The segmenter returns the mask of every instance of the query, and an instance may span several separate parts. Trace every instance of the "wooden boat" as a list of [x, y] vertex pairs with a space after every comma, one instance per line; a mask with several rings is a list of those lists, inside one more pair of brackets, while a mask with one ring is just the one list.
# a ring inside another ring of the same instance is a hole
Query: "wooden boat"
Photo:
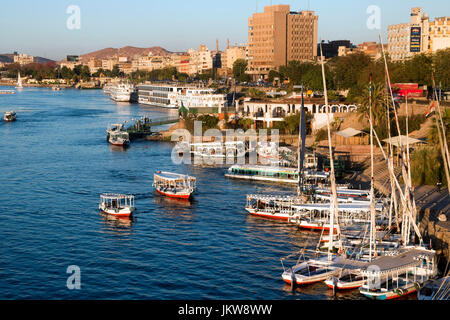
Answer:
[[333, 266], [333, 262], [326, 257], [320, 258], [307, 260], [296, 265], [289, 269], [284, 271], [282, 275], [283, 280], [288, 284], [292, 286], [298, 286], [310, 284], [324, 281], [331, 276], [339, 274], [340, 268]]
[[399, 298], [417, 292], [423, 285], [437, 274], [436, 254], [434, 250], [426, 249], [422, 247], [417, 246], [413, 247], [406, 247], [399, 250], [388, 255], [380, 257], [372, 261], [367, 269], [361, 272], [366, 281], [360, 288], [360, 293], [371, 299], [384, 300]]
[[302, 199], [297, 196], [284, 196], [262, 195], [247, 195], [247, 203], [245, 208], [247, 212], [252, 215], [269, 219], [289, 221], [290, 218], [292, 218], [295, 212], [293, 209], [294, 205], [302, 203]]
[[99, 209], [103, 212], [110, 215], [118, 217], [129, 217], [135, 210], [134, 199], [134, 195], [110, 194], [104, 194], [100, 196], [101, 201], [99, 205]]
[[16, 120], [17, 118], [17, 116], [15, 112], [13, 111], [8, 111], [10, 112], [6, 112], [4, 116], [4, 121], [8, 122], [12, 122]]
[[157, 171], [154, 175], [154, 180], [153, 185], [157, 192], [168, 197], [174, 198], [185, 199], [189, 199], [192, 195], [195, 190], [196, 186], [196, 178], [191, 176], [174, 173]]

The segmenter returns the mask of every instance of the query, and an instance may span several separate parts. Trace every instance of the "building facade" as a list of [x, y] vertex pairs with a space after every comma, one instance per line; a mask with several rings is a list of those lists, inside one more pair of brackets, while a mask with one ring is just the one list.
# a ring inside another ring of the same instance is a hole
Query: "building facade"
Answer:
[[432, 22], [427, 14], [422, 12], [422, 8], [417, 7], [411, 9], [411, 21], [407, 23], [392, 25], [388, 26], [388, 51], [392, 60], [396, 61], [408, 59], [419, 53], [431, 53], [441, 49], [450, 48], [450, 17], [445, 17], [437, 18]]
[[254, 13], [248, 20], [248, 72], [254, 79], [267, 77], [269, 71], [284, 65], [293, 60], [314, 60], [317, 55], [317, 29], [318, 17], [314, 15], [314, 11], [291, 12], [289, 5], [274, 5], [272, 6], [266, 6], [263, 13]]
[[27, 64], [34, 63], [34, 57], [30, 55], [24, 54], [17, 54], [15, 55], [14, 56], [14, 63], [17, 63], [21, 65], [25, 65]]

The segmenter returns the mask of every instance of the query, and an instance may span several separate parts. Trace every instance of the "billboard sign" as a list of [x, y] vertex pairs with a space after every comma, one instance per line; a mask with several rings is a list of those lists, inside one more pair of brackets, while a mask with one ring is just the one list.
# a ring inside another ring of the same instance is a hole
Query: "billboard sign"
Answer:
[[410, 52], [420, 52], [421, 50], [421, 27], [417, 27], [413, 26], [411, 27], [410, 46]]

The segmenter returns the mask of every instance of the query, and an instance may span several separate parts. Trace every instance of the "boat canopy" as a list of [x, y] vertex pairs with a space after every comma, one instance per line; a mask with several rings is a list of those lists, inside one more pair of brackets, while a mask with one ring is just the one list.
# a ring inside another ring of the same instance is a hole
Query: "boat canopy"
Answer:
[[[345, 203], [339, 203], [338, 207], [338, 211], [343, 212], [370, 212], [370, 203], [366, 204], [360, 203], [351, 203], [353, 204]], [[330, 203], [310, 203], [308, 204], [304, 204], [293, 206], [293, 208], [299, 211], [330, 211]], [[376, 203], [375, 208], [378, 211], [383, 211], [384, 206], [377, 204]]]
[[101, 199], [106, 201], [107, 200], [118, 200], [129, 199], [133, 199], [134, 195], [115, 194], [102, 194], [101, 197]]
[[165, 172], [158, 171], [158, 172], [154, 174], [155, 181], [157, 179], [159, 179], [160, 180], [180, 182], [189, 181], [196, 181], [196, 179], [197, 178], [186, 175], [180, 174], [175, 173]]
[[430, 261], [435, 255], [435, 250], [428, 250], [424, 248], [415, 247], [413, 248], [408, 248], [391, 253], [389, 253], [374, 260], [370, 263], [370, 267], [361, 272], [365, 275], [378, 275], [395, 272], [401, 272], [409, 268], [420, 265], [422, 260], [428, 258]]
[[290, 174], [297, 174], [299, 169], [295, 168], [289, 168], [273, 166], [268, 166], [248, 165], [234, 165], [228, 169], [230, 170], [228, 171], [237, 170], [255, 171], [270, 172], [276, 172]]

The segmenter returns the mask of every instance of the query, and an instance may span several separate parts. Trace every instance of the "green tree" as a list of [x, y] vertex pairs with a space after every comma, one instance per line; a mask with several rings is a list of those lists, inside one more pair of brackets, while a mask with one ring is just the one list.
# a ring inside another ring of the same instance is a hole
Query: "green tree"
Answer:
[[233, 75], [236, 80], [240, 82], [244, 82], [249, 81], [250, 78], [248, 74], [245, 73], [245, 72], [247, 68], [247, 61], [243, 59], [237, 59], [233, 64]]

